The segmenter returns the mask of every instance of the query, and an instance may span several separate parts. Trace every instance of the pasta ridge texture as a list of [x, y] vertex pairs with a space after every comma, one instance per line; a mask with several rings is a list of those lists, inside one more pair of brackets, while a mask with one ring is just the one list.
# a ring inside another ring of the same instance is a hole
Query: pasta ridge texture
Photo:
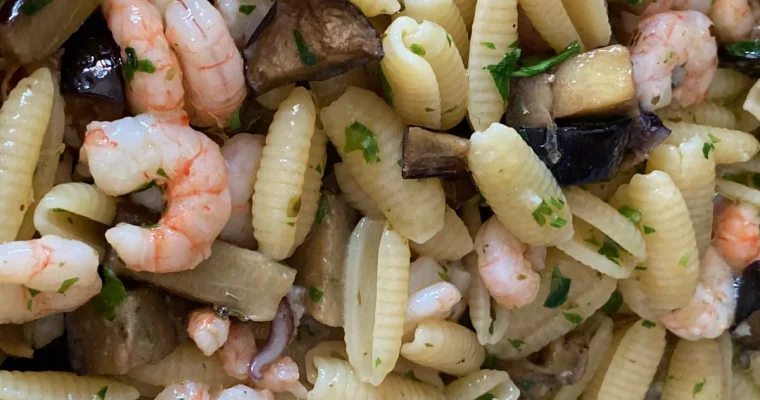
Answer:
[[494, 395], [495, 392], [509, 393], [509, 396], [497, 397], [497, 399], [512, 400], [516, 400], [520, 395], [520, 391], [512, 381], [507, 372], [498, 370], [492, 370], [485, 369], [475, 371], [448, 384], [444, 389], [444, 395], [447, 400], [469, 400], [479, 398], [487, 393]]
[[206, 357], [197, 347], [194, 342], [185, 342], [177, 347], [174, 351], [160, 361], [154, 364], [146, 364], [133, 368], [127, 375], [134, 380], [144, 383], [157, 386], [167, 386], [174, 383], [181, 383], [188, 380], [212, 386], [221, 385], [226, 388], [240, 383], [241, 382], [227, 375], [219, 360], [216, 356]]
[[668, 376], [663, 389], [662, 400], [696, 399], [700, 400], [721, 398], [723, 393], [723, 363], [718, 341], [713, 339], [705, 339], [697, 341], [692, 341], [681, 339], [676, 345], [668, 370]]
[[136, 400], [140, 396], [137, 390], [132, 387], [111, 379], [96, 377], [81, 377], [72, 373], [62, 372], [22, 372], [0, 371], [0, 385], [3, 389], [2, 396], [4, 400], [47, 400], [52, 399], [91, 400], [97, 397], [97, 393], [107, 386], [107, 395], [109, 400]]
[[405, 8], [399, 15], [411, 17], [421, 24], [425, 21], [429, 21], [441, 26], [450, 37], [450, 39], [455, 45], [458, 50], [458, 54], [463, 62], [466, 63], [469, 56], [469, 41], [466, 24], [455, 1], [453, 0], [407, 0], [404, 2]]
[[728, 164], [749, 161], [760, 149], [760, 142], [752, 135], [748, 133], [740, 131], [681, 122], [663, 121], [664, 125], [671, 130], [671, 134], [665, 139], [664, 143], [669, 144], [676, 145], [688, 140], [694, 136], [698, 136], [706, 143], [713, 143], [714, 149], [713, 155], [715, 159], [715, 164]]
[[319, 201], [321, 195], [320, 190], [322, 183], [322, 176], [326, 163], [326, 146], [327, 138], [321, 130], [316, 130], [312, 137], [304, 180], [304, 184], [302, 190], [300, 210], [297, 217], [296, 226], [295, 241], [293, 251], [304, 242], [307, 236], [310, 231], [316, 215]]
[[609, 44], [612, 33], [612, 29], [610, 23], [605, 0], [562, 0], [563, 5], [577, 32], [586, 48], [593, 49], [605, 46]]
[[364, 215], [375, 218], [383, 218], [383, 213], [381, 212], [377, 203], [364, 192], [343, 163], [336, 163], [333, 167], [338, 184], [341, 190], [341, 193], [349, 205]]
[[444, 216], [444, 221], [443, 228], [430, 239], [424, 243], [419, 244], [412, 241], [409, 244], [412, 250], [420, 255], [429, 256], [437, 260], [444, 261], [455, 261], [459, 260], [474, 250], [473, 241], [468, 232], [463, 221], [459, 218], [454, 210], [447, 206]]
[[478, 369], [485, 359], [485, 349], [478, 343], [476, 334], [465, 327], [449, 321], [429, 320], [423, 322], [417, 327], [413, 341], [405, 344], [401, 347], [401, 355], [413, 362], [456, 376], [463, 376]]
[[519, 0], [520, 5], [536, 29], [547, 43], [558, 53], [575, 40], [583, 49], [583, 42], [572, 22], [561, 0]]

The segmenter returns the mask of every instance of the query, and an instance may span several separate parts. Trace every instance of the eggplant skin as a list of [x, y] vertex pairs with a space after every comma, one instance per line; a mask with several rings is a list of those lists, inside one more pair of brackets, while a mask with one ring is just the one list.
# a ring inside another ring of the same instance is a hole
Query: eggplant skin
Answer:
[[752, 78], [756, 79], [760, 78], [760, 52], [754, 52], [746, 53], [744, 57], [730, 54], [728, 50], [724, 47], [720, 47], [718, 51], [719, 67], [733, 69], [742, 73]]
[[737, 279], [738, 283], [737, 306], [735, 316], [735, 323], [738, 324], [745, 320], [754, 312], [760, 310], [760, 261], [755, 261], [745, 268], [741, 277]]
[[65, 42], [64, 47], [65, 51], [62, 60], [62, 66], [61, 89], [63, 94], [75, 94], [105, 100], [122, 106], [126, 103], [123, 68], [120, 48], [116, 43], [105, 21], [100, 13], [96, 13], [89, 17], [81, 28]]
[[628, 144], [630, 134], [631, 118], [623, 118], [617, 120], [594, 122], [571, 123], [565, 126], [544, 128], [520, 128], [519, 132], [540, 159], [549, 169], [561, 186], [576, 185], [605, 181], [612, 178], [619, 169]]

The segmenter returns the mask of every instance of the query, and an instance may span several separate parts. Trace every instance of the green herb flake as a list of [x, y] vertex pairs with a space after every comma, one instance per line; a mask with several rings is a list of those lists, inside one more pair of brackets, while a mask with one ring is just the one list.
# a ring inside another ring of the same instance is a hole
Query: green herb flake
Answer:
[[615, 264], [620, 265], [620, 260], [619, 262], [620, 254], [617, 245], [613, 242], [609, 240], [605, 240], [601, 247], [600, 247], [597, 254], [603, 255]]
[[616, 313], [622, 306], [623, 302], [623, 298], [622, 293], [616, 290], [610, 295], [610, 297], [607, 301], [600, 309], [606, 315], [610, 316]]
[[438, 274], [441, 279], [446, 282], [451, 282], [450, 278], [447, 273], [448, 272], [442, 271], [438, 273]]
[[647, 267], [642, 266], [638, 265], [636, 266], [635, 266], [634, 270], [644, 271], [647, 270]]
[[492, 394], [488, 392], [487, 392], [482, 395], [474, 399], [475, 400], [496, 400], [496, 397]]
[[79, 281], [79, 278], [71, 278], [66, 280], [65, 280], [60, 287], [57, 292], [60, 294], [63, 294], [77, 282]]
[[357, 303], [360, 307], [362, 303], [362, 300], [360, 291], [357, 291]]
[[97, 313], [107, 320], [111, 321], [115, 319], [116, 315], [116, 309], [127, 300], [127, 296], [125, 287], [121, 280], [107, 267], [102, 267], [101, 273], [103, 280], [103, 284], [100, 293], [93, 298], [90, 302]]
[[645, 225], [643, 226], [644, 234], [649, 234], [654, 233], [657, 231], [653, 228]]
[[760, 58], [760, 40], [754, 40], [752, 41], [747, 41], [737, 42], [724, 47], [726, 48], [728, 54], [733, 56], [745, 58], [754, 59]]
[[371, 164], [375, 164], [381, 161], [379, 157], [379, 150], [375, 135], [369, 128], [357, 121], [354, 122], [345, 128], [345, 137], [344, 152], [349, 153], [353, 151], [362, 151], [366, 163]]
[[292, 195], [289, 200], [288, 205], [286, 210], [286, 214], [288, 218], [296, 218], [300, 212], [302, 201], [301, 196], [296, 195]]
[[692, 391], [693, 397], [697, 397], [695, 396], [702, 391], [704, 386], [706, 382], [706, 378], [703, 378], [703, 381], [695, 384]]
[[164, 177], [166, 179], [170, 179], [168, 175], [163, 168], [158, 168], [157, 173], [157, 175]]
[[27, 310], [31, 310], [33, 305], [33, 301], [34, 300], [31, 299], [27, 300], [26, 307]]
[[601, 243], [594, 237], [596, 236], [592, 236], [589, 238], [584, 239], [584, 243], [585, 242], [595, 247], [597, 247], [601, 246]]
[[721, 140], [713, 135], [708, 133], [708, 136], [711, 142], [714, 143], [720, 143]]
[[380, 358], [376, 358], [375, 362], [375, 366], [376, 368], [380, 365], [382, 364], [382, 360]]
[[554, 309], [564, 304], [567, 300], [572, 280], [562, 275], [561, 271], [559, 266], [556, 266], [552, 272], [550, 290], [549, 296], [548, 296], [543, 305], [545, 307]]
[[513, 346], [512, 347], [519, 351], [521, 351], [521, 347], [526, 343], [522, 340], [518, 339], [511, 340], [513, 339], [508, 339], [509, 343]]
[[125, 79], [127, 83], [131, 82], [134, 78], [135, 73], [138, 72], [152, 73], [157, 70], [151, 61], [147, 59], [139, 59], [134, 48], [128, 47], [124, 50], [127, 57], [124, 67]]
[[679, 260], [679, 265], [684, 267], [687, 265], [689, 257], [687, 256], [689, 255], [683, 255]]
[[649, 320], [643, 320], [642, 322], [642, 326], [648, 329], [650, 329], [656, 326], [656, 323], [653, 322]]
[[417, 378], [412, 370], [410, 370], [403, 374], [403, 377], [410, 379], [414, 381], [422, 383], [422, 381], [418, 378]]
[[641, 221], [643, 217], [641, 212], [638, 210], [626, 205], [623, 206], [618, 209], [618, 212], [630, 220], [632, 223], [637, 224]]
[[714, 150], [715, 148], [714, 144], [712, 143], [704, 143], [702, 148], [702, 152], [705, 159], [709, 159], [709, 155], [710, 151]]
[[434, 345], [430, 343], [426, 343], [424, 344], [426, 348], [430, 348], [435, 346]]
[[255, 10], [256, 6], [254, 5], [241, 5], [239, 8], [239, 12], [245, 15], [249, 15]]
[[383, 71], [381, 63], [378, 66], [378, 75], [385, 101], [389, 106], [393, 107], [393, 92], [389, 82]]
[[495, 50], [496, 48], [495, 44], [491, 42], [487, 42], [483, 41], [484, 42], [480, 42], [480, 45], [487, 48]]
[[293, 222], [287, 222], [286, 224], [291, 227], [294, 227], [295, 223]]
[[52, 211], [58, 213], [63, 212], [65, 212], [68, 211], [62, 208], [53, 208]]
[[158, 223], [154, 223], [156, 224], [144, 224], [141, 226], [147, 229], [156, 229], [160, 227], [160, 224]]
[[562, 210], [564, 208], [565, 204], [564, 200], [558, 199], [553, 198], [555, 197], [549, 196], [548, 199], [549, 204], [553, 207], [558, 210]]
[[574, 313], [563, 312], [563, 315], [565, 319], [571, 323], [576, 327], [580, 325], [583, 321], [583, 317], [581, 315]]
[[512, 52], [505, 54], [501, 61], [497, 64], [488, 65], [484, 67], [490, 73], [499, 92], [503, 100], [507, 101], [510, 89], [510, 79], [512, 75], [517, 68], [521, 52], [520, 48], [516, 48]]
[[308, 293], [309, 297], [313, 303], [318, 303], [322, 300], [324, 293], [324, 292], [312, 286], [308, 289]]
[[240, 110], [239, 109], [237, 110], [231, 114], [228, 120], [228, 127], [233, 130], [236, 130], [241, 128], [240, 114]]
[[543, 199], [541, 202], [533, 212], [532, 214], [533, 218], [539, 226], [543, 226], [546, 224], [546, 220], [545, 216], [549, 216], [553, 214], [551, 207], [546, 203]]
[[488, 328], [489, 335], [493, 335], [494, 329], [494, 320], [491, 320], [490, 324], [489, 325], [489, 330]]
[[495, 369], [496, 365], [496, 356], [492, 354], [487, 354], [481, 366], [481, 369]]
[[557, 55], [548, 59], [541, 61], [529, 66], [524, 67], [517, 71], [511, 76], [515, 77], [530, 77], [543, 73], [552, 67], [561, 63], [573, 56], [581, 53], [581, 45], [576, 41], [574, 41], [567, 46]]
[[669, 51], [666, 55], [665, 60], [664, 58], [663, 63], [667, 63], [672, 59], [674, 54], [673, 51]]
[[325, 217], [329, 215], [330, 211], [329, 206], [326, 200], [326, 197], [322, 193], [319, 200], [317, 210], [315, 217], [315, 221], [317, 224], [321, 224]]
[[106, 398], [106, 394], [108, 390], [108, 386], [103, 386], [97, 393], [97, 397], [102, 400], [103, 400]]
[[413, 53], [419, 56], [424, 56], [426, 53], [424, 47], [421, 46], [421, 45], [414, 43], [416, 44], [412, 44], [409, 48], [412, 52]]
[[452, 45], [452, 37], [447, 32], [447, 38], [448, 46], [451, 47]]
[[40, 294], [42, 292], [40, 291], [35, 289], [29, 288], [28, 287], [28, 291], [31, 297], [33, 298]]
[[550, 224], [553, 227], [557, 228], [561, 228], [565, 226], [567, 224], [567, 220], [558, 216], [554, 215]]
[[314, 66], [317, 62], [317, 56], [310, 47], [306, 44], [302, 35], [300, 31], [294, 29], [293, 33], [298, 53], [304, 65], [309, 66]]
[[[53, 0], [27, 0], [22, 2], [22, 4], [19, 10], [23, 15], [27, 16], [31, 16], [35, 14], [53, 2]], [[1, 4], [5, 2], [0, 2]]]

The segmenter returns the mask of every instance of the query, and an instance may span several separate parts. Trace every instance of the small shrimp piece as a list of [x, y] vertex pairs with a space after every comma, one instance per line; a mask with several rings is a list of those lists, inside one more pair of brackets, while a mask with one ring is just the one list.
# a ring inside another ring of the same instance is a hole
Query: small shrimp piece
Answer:
[[221, 151], [227, 167], [228, 183], [230, 190], [232, 205], [232, 214], [220, 234], [220, 239], [247, 248], [255, 248], [256, 243], [253, 234], [251, 203], [256, 179], [256, 174], [260, 164], [262, 151], [265, 140], [265, 136], [242, 133], [233, 137], [222, 146]]
[[695, 293], [689, 304], [660, 318], [665, 327], [678, 336], [691, 341], [702, 339], [719, 337], [733, 322], [736, 300], [733, 276], [730, 268], [718, 253], [711, 246], [706, 252], [700, 264], [700, 280]]
[[446, 282], [439, 282], [431, 285], [416, 292], [409, 297], [407, 301], [407, 309], [405, 320], [404, 332], [407, 333], [414, 331], [419, 323], [425, 320], [432, 319], [444, 319], [448, 317], [452, 308], [461, 300], [462, 296], [459, 290], [452, 283]]
[[230, 327], [230, 320], [225, 318], [219, 317], [209, 306], [195, 310], [190, 314], [188, 322], [188, 334], [193, 340], [204, 355], [209, 356], [213, 354], [224, 345], [228, 338]]
[[238, 321], [232, 321], [229, 330], [229, 335], [227, 340], [219, 351], [218, 356], [223, 369], [230, 376], [240, 380], [244, 380], [248, 378], [248, 372], [250, 361], [257, 352], [257, 347], [254, 335], [250, 327], [245, 323]]
[[242, 58], [220, 14], [208, 0], [176, 0], [167, 7], [165, 14], [166, 26], [166, 37], [180, 59], [187, 89], [188, 100], [191, 107], [191, 123], [197, 126], [210, 126], [214, 124], [221, 127], [229, 125], [230, 116], [239, 109], [247, 93]]
[[[239, 50], [243, 50], [249, 38], [264, 19], [273, 3], [273, 0], [261, 0], [253, 1], [254, 5], [242, 4], [245, 3], [251, 3], [250, 1], [232, 0], [216, 0], [216, 7], [224, 19], [226, 25]], [[240, 11], [245, 9], [246, 5], [250, 9], [245, 13]]]
[[121, 223], [106, 232], [106, 238], [129, 269], [159, 273], [176, 272], [195, 268], [199, 263], [209, 257], [211, 245], [221, 231], [231, 212], [231, 203], [224, 161], [218, 146], [204, 135], [185, 125], [160, 120], [151, 115], [141, 115], [112, 122], [94, 122], [89, 125], [81, 152], [81, 160], [89, 164], [95, 183], [107, 194], [117, 196], [132, 192], [152, 183], [165, 186], [164, 195], [167, 205], [157, 226], [142, 227]]
[[716, 208], [717, 215], [715, 219], [712, 244], [736, 274], [740, 275], [745, 268], [754, 261], [760, 259], [760, 212], [757, 207], [747, 203], [731, 203]]
[[49, 292], [59, 291], [64, 292], [75, 286], [86, 286], [99, 279], [97, 271], [99, 260], [98, 253], [89, 246], [79, 241], [66, 239], [53, 235], [47, 235], [39, 239], [24, 241], [9, 242], [0, 245], [0, 282], [21, 284], [38, 291]]
[[638, 33], [631, 52], [631, 58], [633, 66], [633, 75], [637, 90], [637, 95], [641, 108], [647, 111], [653, 111], [671, 104], [681, 107], [702, 103], [718, 66], [716, 39], [711, 34], [710, 29], [712, 22], [702, 13], [695, 11], [670, 11], [649, 16], [638, 24]]
[[89, 285], [75, 285], [61, 293], [57, 291], [43, 292], [31, 291], [28, 287], [18, 284], [8, 284], [0, 283], [0, 324], [20, 324], [46, 317], [53, 314], [74, 311], [100, 292], [102, 285], [101, 279], [97, 279]]
[[221, 392], [215, 400], [274, 400], [274, 395], [268, 390], [256, 390], [244, 385], [237, 385]]
[[154, 400], [175, 400], [179, 399], [190, 400], [211, 400], [208, 386], [190, 381], [187, 381], [181, 384], [173, 384], [166, 387]]
[[158, 115], [166, 115], [172, 118], [187, 119], [183, 110], [185, 91], [183, 85], [183, 74], [176, 57], [165, 37], [161, 14], [155, 6], [146, 0], [103, 0], [104, 12], [114, 39], [121, 48], [124, 65], [127, 70], [127, 98], [134, 114], [147, 113]]
[[262, 379], [255, 381], [255, 386], [275, 392], [288, 392], [300, 399], [305, 399], [307, 396], [307, 390], [299, 380], [299, 370], [297, 364], [289, 357], [284, 356], [279, 358], [262, 370]]
[[748, 0], [713, 0], [713, 5], [710, 10], [708, 15], [715, 25], [715, 29], [718, 39], [723, 43], [731, 43], [739, 41], [746, 40], [758, 19], [758, 15], [754, 12]]
[[516, 239], [494, 216], [484, 223], [478, 232], [475, 239], [475, 249], [478, 256], [478, 269], [487, 289], [497, 302], [510, 309], [521, 307], [530, 303], [534, 300], [537, 294], [540, 282], [540, 275], [533, 270], [543, 270], [547, 249], [528, 246]]

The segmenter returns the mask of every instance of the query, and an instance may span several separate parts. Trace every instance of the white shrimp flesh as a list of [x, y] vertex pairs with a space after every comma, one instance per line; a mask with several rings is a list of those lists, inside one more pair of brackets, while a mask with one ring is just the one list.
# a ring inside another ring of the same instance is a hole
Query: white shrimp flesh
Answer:
[[191, 339], [195, 342], [197, 346], [206, 356], [210, 356], [223, 346], [228, 338], [230, 327], [230, 320], [219, 316], [209, 307], [203, 307], [192, 312], [188, 319], [188, 333]]
[[242, 133], [234, 136], [223, 145], [221, 149], [227, 168], [227, 173], [232, 205], [232, 212], [230, 217], [219, 236], [223, 240], [242, 247], [254, 249], [256, 244], [253, 234], [251, 202], [265, 139], [264, 135], [254, 135]]
[[407, 333], [413, 332], [422, 321], [430, 319], [444, 319], [448, 317], [452, 309], [462, 298], [460, 291], [452, 283], [446, 282], [439, 282], [431, 285], [416, 292], [409, 297], [407, 301], [407, 309], [405, 319], [404, 332]]

